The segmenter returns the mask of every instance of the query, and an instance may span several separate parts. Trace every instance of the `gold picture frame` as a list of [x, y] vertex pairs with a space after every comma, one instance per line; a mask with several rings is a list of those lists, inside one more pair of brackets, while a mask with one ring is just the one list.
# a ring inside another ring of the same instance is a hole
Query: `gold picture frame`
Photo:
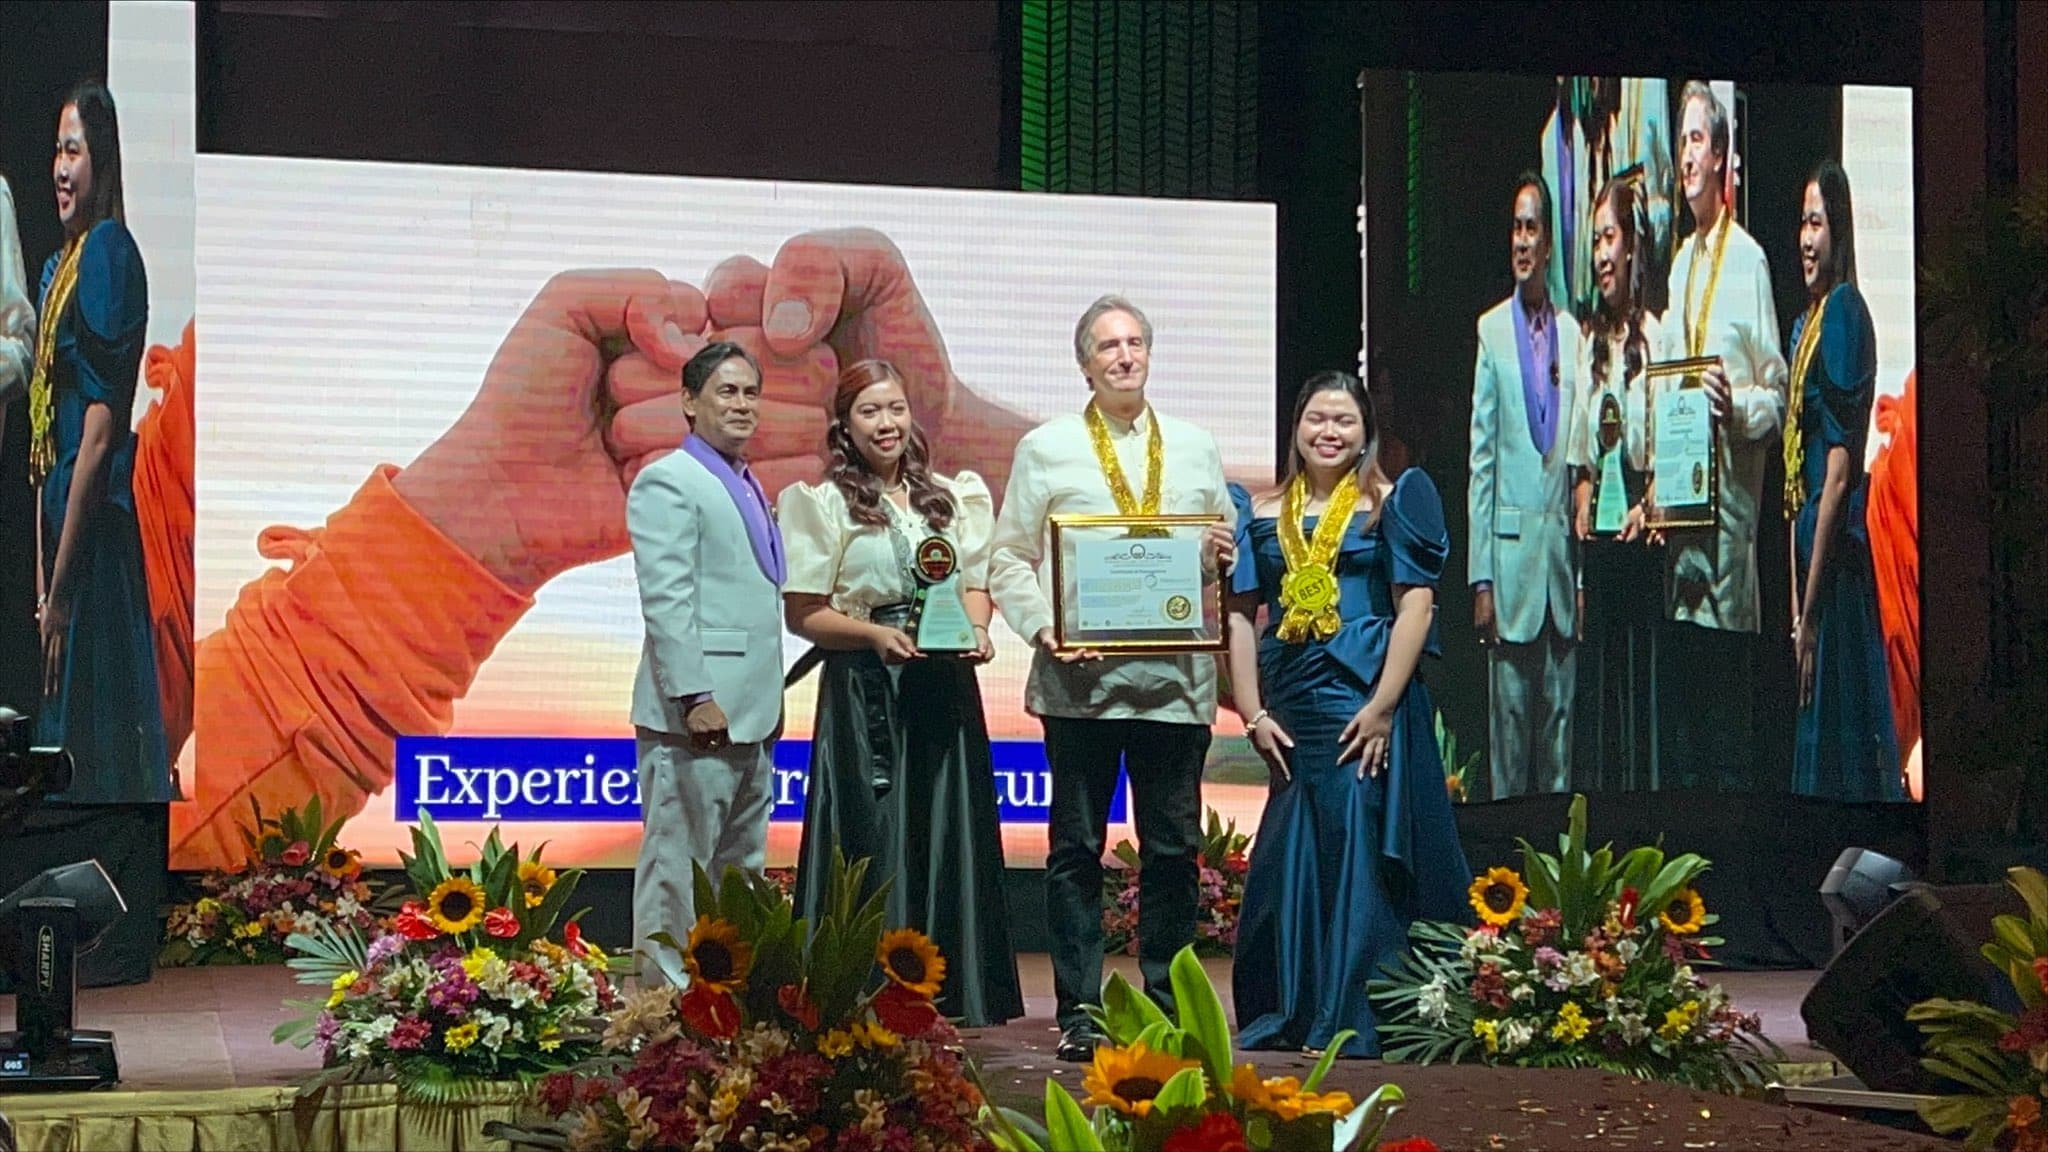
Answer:
[[[1721, 451], [1725, 422], [1708, 412], [1701, 373], [1723, 363], [1718, 355], [1651, 363], [1644, 371], [1648, 485], [1645, 506], [1645, 528], [1663, 531], [1711, 527], [1718, 523]], [[1660, 454], [1665, 462], [1668, 484], [1659, 486]], [[1660, 427], [1659, 413], [1669, 405], [1672, 409]], [[1674, 415], [1683, 416], [1683, 422], [1668, 418]], [[1677, 381], [1659, 388], [1661, 381]], [[1670, 499], [1674, 491], [1680, 498]]]
[[1221, 651], [1225, 648], [1222, 573], [1204, 560], [1201, 539], [1209, 526], [1225, 522], [1222, 516], [1197, 514], [1157, 515], [1056, 514], [1050, 517], [1050, 551], [1055, 651], [1086, 649], [1102, 653], [1156, 655]]

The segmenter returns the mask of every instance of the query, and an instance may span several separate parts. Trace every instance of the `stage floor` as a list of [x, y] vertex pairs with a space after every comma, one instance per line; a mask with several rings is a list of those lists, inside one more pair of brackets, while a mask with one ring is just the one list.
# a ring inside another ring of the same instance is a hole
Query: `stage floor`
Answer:
[[[123, 1090], [208, 1090], [221, 1088], [286, 1086], [319, 1066], [316, 1053], [271, 1043], [271, 1031], [288, 1016], [281, 1002], [315, 993], [295, 983], [289, 970], [281, 966], [165, 969], [146, 985], [82, 990], [78, 1009], [79, 1027], [114, 1030], [124, 1075]], [[1828, 1056], [1809, 1045], [1797, 1007], [1818, 973], [1799, 971], [1716, 974], [1740, 1008], [1761, 1014], [1767, 1034], [1785, 1049], [1790, 1064], [1824, 1063]], [[1056, 1043], [1050, 965], [1044, 953], [1018, 957], [1028, 1016], [1003, 1028], [968, 1034], [970, 1045], [977, 1050], [1006, 1049], [1019, 1055], [1043, 1051], [1045, 1072], [1064, 1070], [1049, 1058]], [[1229, 961], [1209, 961], [1210, 972], [1229, 1007]], [[0, 1003], [0, 1028], [12, 1028], [14, 1012], [12, 997]], [[1136, 981], [1135, 961], [1112, 961]]]

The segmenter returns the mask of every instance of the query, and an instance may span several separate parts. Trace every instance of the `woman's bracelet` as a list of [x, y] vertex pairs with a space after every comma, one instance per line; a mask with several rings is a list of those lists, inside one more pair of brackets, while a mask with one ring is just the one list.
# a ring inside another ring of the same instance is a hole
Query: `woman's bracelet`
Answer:
[[1245, 733], [1250, 734], [1260, 722], [1270, 716], [1270, 710], [1262, 708], [1256, 712], [1246, 723]]

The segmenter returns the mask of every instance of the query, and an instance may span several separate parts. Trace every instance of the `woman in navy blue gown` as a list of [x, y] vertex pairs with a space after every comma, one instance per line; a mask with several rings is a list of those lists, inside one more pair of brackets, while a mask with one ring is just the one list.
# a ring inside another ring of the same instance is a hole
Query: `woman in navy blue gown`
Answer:
[[1795, 323], [1788, 346], [1793, 352], [1787, 425], [1785, 510], [1791, 524], [1794, 565], [1794, 650], [1799, 670], [1800, 707], [1796, 733], [1794, 791], [1843, 801], [1904, 800], [1866, 517], [1865, 449], [1877, 371], [1874, 325], [1856, 284], [1852, 205], [1848, 180], [1838, 162], [1821, 163], [1805, 187], [1800, 234], [1801, 263], [1811, 305]]
[[[1438, 653], [1433, 596], [1450, 548], [1439, 494], [1426, 474], [1412, 468], [1390, 483], [1378, 465], [1378, 431], [1369, 399], [1357, 377], [1326, 371], [1308, 379], [1297, 401], [1286, 483], [1258, 499], [1234, 486], [1240, 537], [1228, 620], [1234, 697], [1271, 775], [1270, 791], [1251, 856], [1234, 964], [1234, 995], [1242, 1049], [1324, 1049], [1341, 1029], [1357, 1031], [1341, 1055], [1373, 1056], [1380, 1050], [1366, 983], [1405, 948], [1413, 919], [1466, 922], [1470, 872], [1460, 844], [1434, 736], [1432, 699], [1416, 672], [1422, 655]], [[1262, 604], [1269, 616], [1262, 636], [1253, 623]]]
[[135, 444], [130, 418], [146, 336], [148, 296], [144, 265], [124, 218], [118, 129], [112, 96], [90, 81], [69, 94], [59, 116], [53, 174], [66, 243], [47, 263], [42, 274], [35, 369], [30, 388], [32, 482], [38, 487], [40, 628], [43, 657], [43, 698], [36, 729], [37, 743], [67, 746], [76, 764], [73, 785], [54, 799], [75, 803], [154, 803], [173, 798], [132, 480]]

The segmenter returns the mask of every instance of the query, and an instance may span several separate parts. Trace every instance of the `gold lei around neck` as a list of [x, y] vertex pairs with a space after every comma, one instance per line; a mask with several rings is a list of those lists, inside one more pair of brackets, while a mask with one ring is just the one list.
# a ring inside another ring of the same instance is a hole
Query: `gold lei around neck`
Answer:
[[42, 303], [34, 370], [29, 391], [30, 425], [30, 477], [32, 486], [40, 487], [55, 465], [53, 373], [58, 330], [74, 296], [80, 260], [85, 246], [85, 234], [81, 233], [67, 242]]
[[1340, 591], [1334, 572], [1334, 561], [1349, 526], [1360, 494], [1355, 472], [1347, 472], [1334, 488], [1311, 539], [1304, 537], [1303, 527], [1309, 496], [1306, 476], [1298, 473], [1291, 479], [1283, 495], [1277, 530], [1286, 569], [1281, 584], [1280, 601], [1284, 613], [1276, 633], [1282, 642], [1299, 643], [1313, 636], [1328, 640], [1341, 628]]
[[1160, 513], [1163, 472], [1163, 441], [1158, 419], [1148, 406], [1144, 411], [1149, 423], [1146, 447], [1146, 473], [1142, 499], [1134, 496], [1117, 454], [1106, 418], [1091, 399], [1084, 413], [1095, 455], [1120, 514], [1126, 516], [1152, 516]]
[[1784, 515], [1788, 521], [1797, 519], [1807, 497], [1803, 481], [1804, 446], [1801, 428], [1805, 382], [1819, 348], [1828, 295], [1824, 294], [1808, 311], [1795, 352], [1788, 389], [1788, 409], [1783, 435], [1783, 451], [1785, 471], [1783, 497]]
[[1723, 204], [1716, 223], [1708, 280], [1697, 310], [1693, 311], [1693, 285], [1707, 237], [1695, 236], [1693, 259], [1688, 267], [1683, 315], [1688, 357], [1697, 358], [1706, 355], [1707, 330], [1729, 234], [1734, 228], [1728, 205]]

